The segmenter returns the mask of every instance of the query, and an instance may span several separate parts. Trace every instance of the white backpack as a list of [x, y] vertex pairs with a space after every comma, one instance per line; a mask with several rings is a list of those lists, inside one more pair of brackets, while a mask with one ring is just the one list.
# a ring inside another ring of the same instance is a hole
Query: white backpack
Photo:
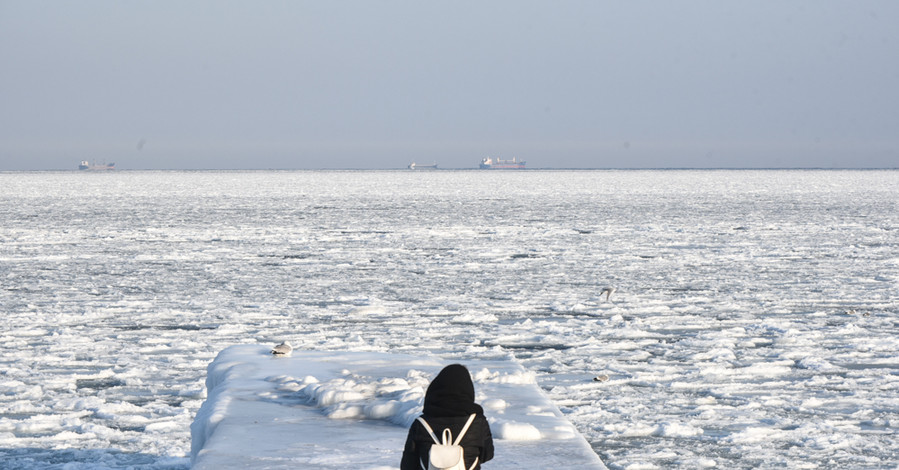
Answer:
[[421, 417], [417, 418], [425, 428], [434, 442], [429, 451], [429, 462], [426, 468], [422, 461], [422, 470], [470, 470], [476, 467], [478, 462], [478, 457], [469, 469], [465, 468], [463, 448], [459, 444], [476, 416], [472, 414], [460, 432], [455, 441], [452, 441], [452, 436], [449, 428], [445, 428], [442, 434], [442, 443], [437, 437], [427, 422]]

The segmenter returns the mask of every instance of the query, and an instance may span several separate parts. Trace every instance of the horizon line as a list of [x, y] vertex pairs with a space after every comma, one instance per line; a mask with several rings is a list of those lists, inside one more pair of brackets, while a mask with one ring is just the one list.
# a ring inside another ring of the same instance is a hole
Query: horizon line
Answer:
[[783, 167], [549, 167], [510, 169], [483, 169], [475, 167], [457, 167], [412, 169], [405, 167], [361, 168], [350, 167], [342, 168], [329, 168], [325, 167], [315, 168], [121, 168], [109, 170], [82, 170], [75, 168], [37, 169], [0, 169], [0, 172], [60, 172], [111, 173], [129, 171], [400, 171], [420, 173], [447, 171], [473, 171], [495, 173], [511, 173], [535, 171], [737, 171], [818, 170], [857, 170], [861, 171], [882, 170], [899, 170], [899, 166], [891, 167], [844, 167], [787, 166]]

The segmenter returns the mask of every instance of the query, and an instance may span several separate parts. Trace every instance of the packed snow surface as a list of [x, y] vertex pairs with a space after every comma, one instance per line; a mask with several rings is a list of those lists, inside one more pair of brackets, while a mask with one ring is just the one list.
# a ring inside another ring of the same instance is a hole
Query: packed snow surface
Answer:
[[[406, 354], [460, 362], [516, 359], [542, 389], [611, 469], [694, 468], [892, 468], [898, 467], [899, 352], [899, 172], [895, 171], [381, 171], [255, 172], [64, 172], [0, 173], [0, 468], [42, 469], [121, 468], [184, 469], [190, 467], [191, 425], [207, 395], [206, 368], [219, 352], [236, 343], [269, 348], [287, 340], [298, 351]], [[390, 406], [336, 410], [351, 416], [396, 416], [401, 411]], [[527, 438], [530, 430], [497, 422], [497, 431]], [[307, 390], [323, 404], [342, 392], [312, 389]], [[496, 411], [510, 404], [500, 396], [483, 404]], [[607, 301], [603, 288], [616, 288]]]
[[[192, 425], [192, 461], [194, 470], [328, 468], [395, 469], [399, 466], [408, 428], [421, 412], [425, 391], [430, 381], [447, 363], [436, 358], [372, 352], [294, 352], [290, 358], [271, 356], [267, 348], [259, 345], [238, 345], [225, 349], [208, 368], [207, 387], [209, 394]], [[492, 403], [484, 410], [493, 431], [496, 458], [488, 463], [490, 469], [542, 468], [547, 469], [572, 467], [601, 470], [606, 468], [586, 442], [537, 386], [534, 377], [513, 361], [468, 360], [466, 365], [475, 371], [476, 401]]]

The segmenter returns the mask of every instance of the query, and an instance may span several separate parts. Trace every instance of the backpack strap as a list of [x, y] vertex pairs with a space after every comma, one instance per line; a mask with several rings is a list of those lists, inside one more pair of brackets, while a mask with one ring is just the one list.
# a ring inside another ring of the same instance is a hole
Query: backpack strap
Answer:
[[[441, 445], [446, 443], [439, 440], [430, 425], [425, 421], [423, 417], [419, 416], [417, 419], [423, 426], [433, 440], [435, 444]], [[453, 445], [459, 445], [459, 444], [477, 415], [473, 413], [469, 417], [466, 423], [453, 443]]]
[[418, 420], [423, 426], [430, 436], [436, 445], [441, 445], [441, 443], [438, 439], [436, 435], [434, 433], [432, 429], [426, 421], [421, 416], [416, 419]]
[[466, 423], [458, 435], [456, 439], [453, 444], [458, 446], [459, 444], [469, 428], [473, 421], [476, 415], [476, 414], [472, 413]]

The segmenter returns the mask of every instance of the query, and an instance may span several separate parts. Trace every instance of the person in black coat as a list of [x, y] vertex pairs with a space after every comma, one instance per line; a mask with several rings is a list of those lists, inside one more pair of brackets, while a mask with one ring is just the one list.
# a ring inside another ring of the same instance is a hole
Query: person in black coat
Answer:
[[[445, 367], [429, 385], [425, 397], [422, 417], [431, 427], [440, 440], [445, 428], [449, 428], [455, 441], [471, 414], [475, 414], [475, 418], [459, 445], [463, 447], [466, 468], [471, 468], [477, 458], [477, 464], [473, 469], [480, 469], [480, 464], [493, 458], [494, 450], [492, 435], [482, 407], [474, 402], [475, 394], [471, 376], [468, 369], [458, 363]], [[416, 470], [427, 469], [429, 453], [433, 440], [422, 424], [417, 419], [410, 428], [402, 456], [401, 470]]]

